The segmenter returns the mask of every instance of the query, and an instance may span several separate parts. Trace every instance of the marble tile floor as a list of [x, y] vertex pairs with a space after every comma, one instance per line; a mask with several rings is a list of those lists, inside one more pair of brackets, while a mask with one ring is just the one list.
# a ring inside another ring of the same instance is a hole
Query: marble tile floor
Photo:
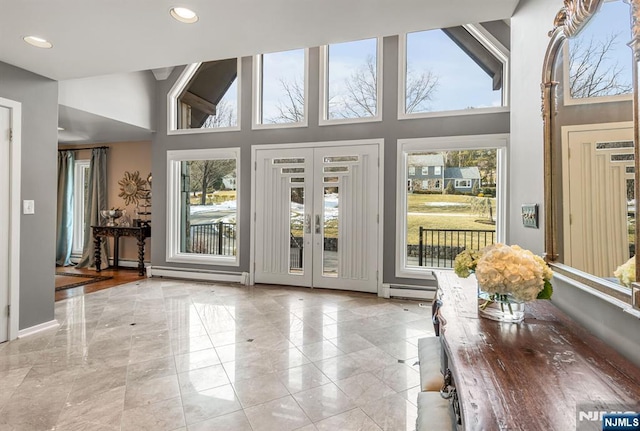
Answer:
[[419, 379], [417, 363], [417, 339], [433, 334], [429, 307], [420, 307], [418, 301], [384, 300], [374, 295], [318, 289], [198, 283], [163, 279], [146, 279], [55, 303], [55, 316], [61, 327], [0, 345], [0, 431], [18, 430], [103, 431], [223, 430], [227, 431], [414, 430]]

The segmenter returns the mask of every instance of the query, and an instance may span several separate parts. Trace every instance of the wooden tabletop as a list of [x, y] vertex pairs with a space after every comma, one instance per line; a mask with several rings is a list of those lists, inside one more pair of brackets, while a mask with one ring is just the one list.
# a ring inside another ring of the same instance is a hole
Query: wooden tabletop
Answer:
[[461, 279], [450, 271], [436, 272], [439, 287], [438, 296], [442, 303], [439, 314], [444, 345], [459, 398], [465, 430], [484, 430], [563, 431], [576, 430], [577, 418], [577, 406], [595, 404], [604, 409], [625, 406], [640, 412], [640, 369], [587, 331], [547, 300], [539, 300], [526, 304], [525, 321], [519, 324], [497, 322], [477, 316], [477, 287], [475, 278]]

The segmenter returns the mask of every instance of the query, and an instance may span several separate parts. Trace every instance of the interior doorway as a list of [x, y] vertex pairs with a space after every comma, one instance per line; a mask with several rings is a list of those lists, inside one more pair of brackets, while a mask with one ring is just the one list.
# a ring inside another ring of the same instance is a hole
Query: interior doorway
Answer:
[[255, 175], [254, 188], [255, 228], [254, 281], [258, 283], [282, 284], [306, 287], [318, 287], [376, 293], [378, 289], [379, 267], [379, 208], [380, 200], [379, 143], [356, 145], [331, 145], [299, 147], [284, 146], [277, 148], [255, 150]]

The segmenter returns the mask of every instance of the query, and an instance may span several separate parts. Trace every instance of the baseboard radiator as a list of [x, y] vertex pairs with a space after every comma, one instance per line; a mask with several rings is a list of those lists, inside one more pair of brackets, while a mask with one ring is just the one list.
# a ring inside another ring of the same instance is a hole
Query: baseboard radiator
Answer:
[[249, 282], [249, 274], [246, 272], [237, 272], [215, 271], [199, 269], [172, 267], [154, 266], [147, 266], [146, 270], [147, 274], [147, 277], [161, 277], [205, 281], [209, 281], [228, 282], [239, 283], [247, 286]]
[[436, 291], [436, 286], [423, 286], [409, 285], [387, 284], [383, 284], [384, 297], [389, 297], [411, 299], [432, 301], [434, 299]]

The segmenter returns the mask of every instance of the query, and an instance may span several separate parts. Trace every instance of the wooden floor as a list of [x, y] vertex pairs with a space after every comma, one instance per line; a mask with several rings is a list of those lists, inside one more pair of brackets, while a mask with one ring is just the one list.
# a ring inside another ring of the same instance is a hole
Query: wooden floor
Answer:
[[57, 301], [105, 289], [115, 286], [146, 278], [146, 276], [139, 276], [137, 268], [127, 269], [120, 268], [118, 269], [106, 269], [98, 273], [94, 270], [84, 268], [80, 269], [72, 267], [57, 267], [55, 272], [60, 272], [95, 275], [111, 276], [111, 279], [96, 282], [89, 284], [55, 292], [55, 301]]

